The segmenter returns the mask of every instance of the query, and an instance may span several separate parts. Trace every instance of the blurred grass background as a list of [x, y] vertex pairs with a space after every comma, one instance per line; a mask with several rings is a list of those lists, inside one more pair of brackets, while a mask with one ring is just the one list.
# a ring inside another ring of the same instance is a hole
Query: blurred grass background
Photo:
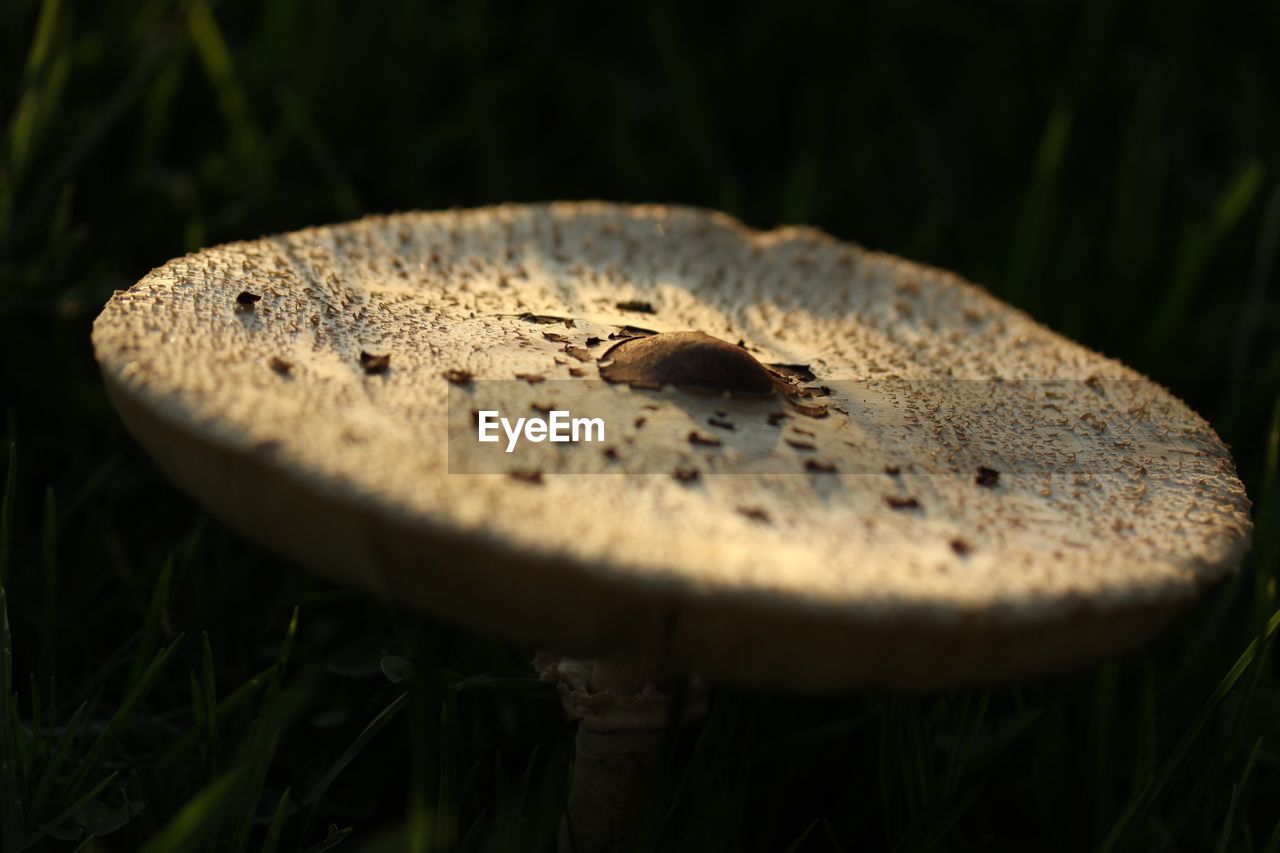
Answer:
[[1280, 4], [1185, 2], [909, 2], [705, 5], [654, 2], [621, 9], [553, 2], [97, 2], [6, 0], [0, 6], [0, 395], [5, 496], [0, 523], [0, 576], [9, 617], [0, 661], [0, 850], [550, 850], [572, 743], [553, 692], [533, 680], [526, 651], [483, 641], [318, 582], [223, 530], [171, 487], [123, 431], [106, 402], [91, 356], [88, 327], [107, 297], [169, 258], [202, 246], [382, 211], [569, 197], [689, 203], [723, 209], [758, 227], [804, 221], [861, 244], [958, 270], [1062, 332], [1144, 371], [1192, 403], [1232, 446], [1255, 505], [1256, 545], [1241, 574], [1149, 649], [1062, 678], [978, 691], [907, 697], [876, 694], [820, 699], [721, 689], [706, 724], [673, 740], [649, 803], [643, 850], [1280, 851], [1280, 677], [1271, 647], [1280, 561], [1277, 390], [1280, 385]]

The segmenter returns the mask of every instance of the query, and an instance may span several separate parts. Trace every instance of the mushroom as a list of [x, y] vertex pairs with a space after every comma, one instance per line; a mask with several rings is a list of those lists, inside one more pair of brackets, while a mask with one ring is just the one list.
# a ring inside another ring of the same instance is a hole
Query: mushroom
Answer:
[[[952, 274], [852, 246], [805, 227], [756, 232], [721, 214], [691, 209], [582, 203], [391, 215], [216, 247], [165, 264], [107, 303], [92, 336], [108, 392], [124, 421], [173, 479], [234, 528], [312, 569], [478, 631], [542, 648], [537, 669], [558, 684], [569, 715], [583, 722], [562, 847], [595, 851], [626, 835], [636, 788], [671, 708], [672, 685], [686, 678], [681, 717], [692, 721], [705, 706], [708, 681], [819, 691], [865, 688], [922, 689], [995, 682], [1050, 672], [1118, 653], [1148, 638], [1236, 567], [1250, 539], [1249, 503], [1224, 443], [1188, 406], [1139, 374], [1056, 334]], [[474, 403], [489, 394], [521, 407], [593, 406], [609, 424], [606, 446], [532, 444], [513, 453], [473, 453]]]

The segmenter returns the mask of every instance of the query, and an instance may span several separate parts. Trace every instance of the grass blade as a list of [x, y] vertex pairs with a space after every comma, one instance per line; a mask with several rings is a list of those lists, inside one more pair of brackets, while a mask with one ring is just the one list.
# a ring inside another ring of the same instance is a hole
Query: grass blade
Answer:
[[163, 613], [169, 602], [172, 577], [175, 562], [171, 553], [166, 559], [156, 580], [141, 635], [135, 651], [127, 682], [127, 689], [131, 689], [146, 671], [149, 662], [155, 654], [159, 641]]
[[29, 680], [33, 750], [33, 754], [36, 761], [42, 760], [47, 752], [48, 745], [44, 726], [43, 709], [38, 684], [34, 673], [30, 673]]
[[198, 842], [212, 827], [217, 825], [221, 811], [225, 809], [235, 791], [239, 776], [233, 771], [209, 786], [187, 803], [168, 825], [144, 847], [142, 853], [186, 853], [198, 847]]
[[307, 848], [303, 853], [324, 853], [337, 847], [354, 831], [354, 827], [348, 827], [344, 829], [338, 829], [335, 825], [331, 825], [330, 830], [325, 839], [320, 842]]
[[56, 508], [55, 491], [47, 487], [45, 494], [42, 560], [42, 595], [40, 629], [40, 664], [42, 672], [51, 675], [55, 672], [56, 650], [59, 606], [57, 537], [58, 533], [58, 520]]
[[1023, 304], [1047, 226], [1054, 199], [1055, 187], [1062, 168], [1073, 118], [1072, 110], [1067, 104], [1059, 103], [1052, 109], [1037, 152], [1031, 186], [1025, 200], [1019, 228], [1014, 238], [1004, 296], [1015, 304]]
[[247, 96], [237, 75], [231, 52], [208, 4], [199, 0], [189, 5], [187, 12], [188, 31], [209, 81], [217, 94], [220, 110], [230, 131], [233, 149], [244, 162], [257, 162], [253, 152], [260, 150], [258, 134], [249, 112]]
[[317, 806], [335, 779], [379, 732], [389, 723], [412, 696], [410, 691], [401, 694], [368, 723], [351, 744], [325, 774], [307, 798], [306, 802], [310, 807], [303, 826], [302, 837], [306, 837], [307, 828], [315, 814]]
[[63, 763], [81, 727], [81, 721], [89, 704], [85, 701], [76, 710], [68, 722], [45, 768], [32, 800], [30, 813], [37, 816], [41, 813]]
[[169, 646], [158, 654], [140, 680], [128, 693], [116, 712], [80, 762], [67, 787], [66, 797], [75, 797], [84, 790], [90, 777], [97, 773], [108, 756], [120, 742], [130, 727], [143, 702], [163, 670], [170, 656], [182, 639], [180, 634]]
[[785, 848], [784, 853], [796, 853], [819, 825], [820, 819], [814, 819], [802, 832], [794, 841]]
[[[247, 765], [238, 769], [248, 778], [237, 796], [238, 807], [233, 819], [233, 831], [230, 849], [234, 851], [247, 850], [257, 809], [265, 784], [266, 776], [278, 744], [281, 729], [277, 728], [271, 732], [269, 740], [260, 748], [256, 747], [251, 751]], [[275, 717], [275, 708], [264, 709], [263, 716]]]
[[5, 583], [12, 551], [13, 517], [17, 483], [17, 469], [16, 444], [10, 443], [3, 496], [0, 500], [0, 587]]
[[[215, 706], [215, 717], [224, 718], [232, 714], [250, 699], [259, 689], [268, 684], [274, 668], [273, 664], [250, 678]], [[174, 742], [163, 754], [159, 763], [163, 766], [170, 766], [194, 748], [204, 732], [197, 729], [191, 729], [181, 738]]]
[[1248, 161], [1218, 199], [1212, 218], [1196, 225], [1185, 238], [1173, 268], [1173, 276], [1166, 290], [1165, 295], [1147, 331], [1146, 340], [1148, 352], [1155, 353], [1164, 350], [1182, 326], [1210, 266], [1226, 238], [1234, 231], [1262, 185], [1265, 170], [1259, 160]]
[[321, 779], [307, 798], [307, 803], [314, 806], [324, 795], [332, 783], [342, 771], [395, 716], [412, 695], [406, 692], [398, 696], [372, 720], [366, 726]]
[[1098, 849], [1098, 853], [1108, 853], [1114, 849], [1130, 825], [1146, 813], [1157, 803], [1167, 784], [1174, 777], [1186, 756], [1213, 715], [1253, 662], [1261, 646], [1270, 640], [1280, 626], [1280, 611], [1276, 611], [1270, 619], [1262, 636], [1254, 639], [1208, 698], [1189, 727], [1155, 775], [1131, 800]]
[[101, 794], [115, 779], [119, 773], [113, 772], [95, 786], [53, 818], [24, 841], [17, 851], [29, 849]]
[[1228, 853], [1230, 840], [1240, 797], [1247, 784], [1263, 741], [1260, 737], [1255, 743], [1240, 779], [1234, 786], [1223, 828], [1219, 840], [1218, 853]]
[[277, 721], [279, 715], [277, 707], [281, 688], [297, 629], [298, 611], [295, 607], [272, 669], [267, 691], [263, 704], [246, 740], [246, 747], [242, 752], [240, 770], [248, 777], [237, 794], [237, 804], [230, 829], [231, 849], [238, 851], [246, 849], [268, 770], [278, 742], [280, 731]]
[[12, 517], [16, 484], [16, 446], [11, 442], [3, 498], [0, 502], [0, 847], [6, 850], [16, 848], [24, 833], [17, 733], [20, 723], [12, 686], [13, 674], [13, 648], [4, 583], [12, 546]]
[[203, 683], [202, 698], [205, 706], [202, 715], [205, 726], [206, 747], [212, 775], [217, 776], [218, 755], [217, 710], [215, 677], [211, 646], [208, 633], [203, 632], [202, 664], [203, 670], [202, 677]]
[[0, 583], [0, 692], [0, 782], [0, 848], [7, 850], [16, 848], [23, 834], [22, 799], [20, 780], [20, 760], [16, 735], [19, 724], [17, 707], [12, 688], [12, 648], [6, 596], [3, 585]]
[[1280, 820], [1278, 820], [1264, 850], [1264, 853], [1280, 853]]
[[284, 822], [287, 818], [290, 801], [291, 790], [286, 788], [277, 804], [276, 810], [272, 821], [268, 829], [261, 853], [277, 853], [279, 846]]

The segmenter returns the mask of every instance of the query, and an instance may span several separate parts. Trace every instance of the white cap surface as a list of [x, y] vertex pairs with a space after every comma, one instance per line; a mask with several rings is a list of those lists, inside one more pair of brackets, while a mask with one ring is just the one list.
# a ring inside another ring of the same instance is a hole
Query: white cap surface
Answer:
[[[584, 203], [393, 215], [216, 247], [170, 262], [110, 300], [94, 326], [94, 347], [110, 392], [126, 423], [176, 481], [234, 527], [310, 567], [474, 629], [579, 655], [644, 655], [721, 680], [815, 689], [864, 686], [929, 687], [1034, 675], [1122, 650], [1144, 639], [1236, 566], [1250, 538], [1249, 504], [1225, 446], [1203, 420], [1157, 384], [1049, 330], [950, 273], [860, 249], [806, 228], [755, 232], [720, 214], [688, 209]], [[552, 399], [575, 379], [598, 380], [632, 333], [697, 331], [736, 345], [792, 383], [792, 398], [722, 397], [596, 381], [591, 392], [617, 415], [606, 447], [544, 454], [511, 475], [449, 473], [449, 395], [491, 379], [513, 380]]]

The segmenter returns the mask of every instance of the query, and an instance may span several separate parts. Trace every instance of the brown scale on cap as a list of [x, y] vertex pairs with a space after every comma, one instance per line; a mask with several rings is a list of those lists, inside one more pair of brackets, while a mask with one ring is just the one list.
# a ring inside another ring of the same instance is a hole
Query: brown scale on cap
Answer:
[[684, 483], [694, 482], [700, 478], [700, 471], [695, 467], [683, 466], [677, 466], [673, 473], [673, 477], [678, 481]]
[[695, 430], [688, 433], [688, 439], [691, 444], [705, 446], [718, 447], [722, 443], [719, 438], [701, 433]]
[[367, 374], [374, 375], [379, 375], [387, 373], [390, 367], [390, 362], [391, 356], [388, 354], [374, 354], [362, 350], [359, 354], [359, 361], [361, 366]]

